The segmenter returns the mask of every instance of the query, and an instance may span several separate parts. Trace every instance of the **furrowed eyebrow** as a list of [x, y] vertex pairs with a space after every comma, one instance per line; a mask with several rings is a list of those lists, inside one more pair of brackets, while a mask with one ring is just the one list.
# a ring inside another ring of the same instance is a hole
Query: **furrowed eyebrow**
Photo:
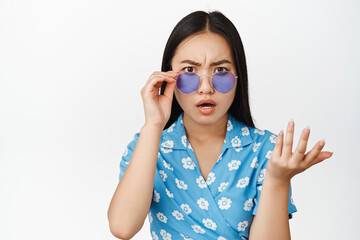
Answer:
[[[220, 65], [224, 63], [232, 64], [231, 63], [229, 60], [224, 59], [216, 62], [211, 63], [210, 66], [215, 66]], [[192, 65], [199, 66], [201, 66], [201, 64], [191, 60], [184, 60], [179, 63], [188, 63]]]

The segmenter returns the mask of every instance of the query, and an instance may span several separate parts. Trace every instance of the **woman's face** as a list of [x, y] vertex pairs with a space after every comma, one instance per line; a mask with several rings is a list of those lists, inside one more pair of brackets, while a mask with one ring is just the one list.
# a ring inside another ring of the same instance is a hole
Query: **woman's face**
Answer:
[[[171, 64], [174, 71], [181, 72], [192, 72], [200, 75], [200, 84], [198, 89], [194, 92], [190, 94], [186, 94], [179, 91], [179, 89], [175, 88], [175, 96], [184, 113], [184, 118], [190, 118], [191, 120], [200, 124], [213, 124], [222, 119], [227, 118], [227, 112], [234, 100], [237, 81], [235, 81], [235, 85], [228, 93], [222, 93], [215, 90], [211, 84], [211, 75], [217, 72], [227, 71], [232, 72], [236, 77], [237, 75], [233, 58], [230, 45], [225, 38], [218, 34], [209, 32], [202, 33], [190, 36], [182, 41], [177, 48]], [[199, 105], [203, 101], [212, 101], [212, 104]]]

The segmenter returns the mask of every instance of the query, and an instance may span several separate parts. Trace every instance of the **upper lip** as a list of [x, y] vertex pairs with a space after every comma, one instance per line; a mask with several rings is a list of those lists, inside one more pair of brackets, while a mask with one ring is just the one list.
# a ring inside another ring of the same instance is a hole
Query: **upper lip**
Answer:
[[196, 106], [199, 106], [206, 103], [209, 104], [216, 105], [216, 104], [213, 100], [209, 99], [204, 99], [200, 101], [199, 101]]

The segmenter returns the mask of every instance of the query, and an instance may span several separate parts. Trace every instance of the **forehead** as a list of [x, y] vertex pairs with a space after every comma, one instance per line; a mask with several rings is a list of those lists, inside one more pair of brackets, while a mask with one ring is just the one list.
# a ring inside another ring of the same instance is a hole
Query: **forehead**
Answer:
[[173, 57], [172, 62], [174, 64], [179, 64], [183, 59], [188, 59], [205, 64], [218, 60], [227, 59], [232, 62], [233, 62], [231, 47], [227, 40], [222, 36], [218, 34], [209, 32], [206, 32], [198, 34], [192, 35], [182, 41], [178, 46]]

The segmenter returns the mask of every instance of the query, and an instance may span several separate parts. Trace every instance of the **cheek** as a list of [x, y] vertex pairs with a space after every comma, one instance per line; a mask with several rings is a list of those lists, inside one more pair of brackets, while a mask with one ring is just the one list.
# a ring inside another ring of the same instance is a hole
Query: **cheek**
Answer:
[[194, 104], [194, 94], [186, 94], [182, 93], [177, 89], [175, 89], [174, 93], [177, 101], [182, 109], [183, 110], [190, 110]]
[[227, 105], [230, 106], [231, 106], [231, 105], [233, 102], [235, 98], [235, 93], [236, 93], [234, 89], [230, 92], [232, 93], [228, 95], [230, 96], [227, 98]]

